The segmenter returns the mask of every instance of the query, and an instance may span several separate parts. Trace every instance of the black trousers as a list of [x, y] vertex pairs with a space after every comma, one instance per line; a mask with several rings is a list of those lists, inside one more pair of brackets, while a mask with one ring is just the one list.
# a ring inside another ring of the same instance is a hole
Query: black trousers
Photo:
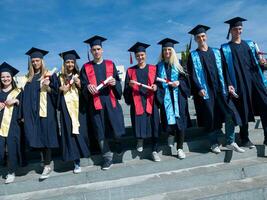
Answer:
[[167, 132], [170, 135], [175, 136], [177, 145], [177, 150], [179, 149], [183, 149], [183, 145], [184, 141], [185, 131], [183, 130], [178, 129], [177, 125], [168, 125]]
[[40, 150], [43, 156], [44, 161], [44, 165], [50, 165], [52, 158], [52, 150], [49, 148], [41, 148]]

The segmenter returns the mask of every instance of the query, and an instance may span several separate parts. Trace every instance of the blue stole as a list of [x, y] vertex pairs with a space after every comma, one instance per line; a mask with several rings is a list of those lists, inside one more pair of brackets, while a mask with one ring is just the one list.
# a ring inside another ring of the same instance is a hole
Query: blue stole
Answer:
[[[169, 125], [176, 124], [176, 117], [180, 117], [179, 110], [178, 94], [179, 90], [178, 87], [174, 88], [173, 87], [174, 106], [173, 108], [173, 106], [171, 98], [171, 93], [170, 95], [169, 87], [167, 83], [162, 83], [162, 85], [165, 91], [164, 102], [164, 106], [167, 118], [168, 123]], [[158, 62], [158, 76], [163, 79], [167, 79], [167, 77], [165, 69], [164, 62], [160, 62], [159, 64]], [[175, 67], [173, 66], [171, 66], [171, 80], [169, 81], [178, 81], [179, 73]], [[174, 111], [173, 109], [174, 107]]]
[[267, 80], [264, 75], [260, 67], [260, 65], [257, 58], [256, 54], [257, 52], [256, 53], [256, 48], [254, 42], [250, 40], [246, 40], [246, 41], [252, 52], [253, 56], [254, 59], [258, 68], [260, 75], [265, 86], [266, 88], [267, 86]]
[[[237, 88], [237, 86], [235, 73], [233, 64], [233, 60], [231, 50], [229, 43], [227, 43], [222, 45], [222, 49], [224, 54], [230, 75], [230, 78], [235, 88], [236, 90]], [[264, 76], [260, 67], [256, 54], [256, 50], [255, 45], [253, 41], [248, 40], [246, 41], [245, 41], [248, 45], [251, 51], [252, 51], [253, 57], [258, 67], [259, 72], [262, 78], [262, 80], [265, 86], [267, 87], [267, 80]]]
[[[209, 96], [206, 82], [204, 74], [202, 65], [198, 52], [195, 50], [191, 52], [191, 56], [193, 63], [194, 69], [196, 73], [197, 78], [201, 87], [206, 91], [206, 95], [202, 98], [207, 99], [209, 99]], [[220, 82], [222, 89], [224, 95], [226, 95], [226, 91], [224, 79], [222, 67], [222, 62], [221, 55], [219, 49], [213, 48], [212, 49], [215, 57], [216, 65]]]

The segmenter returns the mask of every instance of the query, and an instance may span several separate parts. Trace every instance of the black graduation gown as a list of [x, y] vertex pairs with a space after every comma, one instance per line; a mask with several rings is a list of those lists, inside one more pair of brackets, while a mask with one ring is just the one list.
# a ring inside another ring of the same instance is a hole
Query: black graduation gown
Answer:
[[54, 148], [58, 147], [58, 128], [56, 108], [57, 102], [57, 95], [58, 97], [57, 88], [58, 88], [57, 83], [57, 78], [56, 74], [50, 77], [50, 84], [51, 92], [47, 92], [47, 117], [40, 117], [39, 114], [40, 90], [40, 74], [35, 74], [31, 82], [27, 82], [24, 88], [22, 104], [23, 108], [22, 107], [24, 122], [24, 127], [26, 139], [29, 146], [33, 148]]
[[[93, 97], [88, 90], [87, 86], [89, 83], [84, 66], [82, 68], [80, 72], [81, 83], [82, 87], [82, 93], [88, 105], [88, 112], [92, 122], [94, 130], [98, 140], [102, 140], [106, 138], [118, 138], [125, 134], [124, 120], [121, 106], [118, 101], [121, 99], [122, 91], [120, 80], [117, 70], [113, 62], [113, 76], [116, 80], [116, 85], [112, 87], [108, 87], [103, 88], [99, 91], [99, 95], [103, 109], [101, 110], [96, 110], [93, 101]], [[93, 64], [95, 74], [98, 85], [107, 78], [106, 75], [106, 71], [105, 60], [100, 64]], [[112, 88], [114, 94], [116, 99], [116, 106], [117, 107], [113, 108], [109, 94], [110, 88]]]
[[[18, 164], [21, 164], [22, 159], [21, 148], [21, 127], [19, 123], [20, 118], [19, 109], [20, 106], [16, 105], [14, 105], [11, 121], [9, 130], [8, 135], [8, 137], [4, 137], [0, 136], [0, 159], [1, 163], [4, 159], [5, 149], [7, 146], [9, 168], [13, 170], [15, 170]], [[0, 91], [0, 102], [4, 102], [7, 98], [8, 94], [12, 91], [6, 92]], [[4, 109], [0, 111], [0, 125], [2, 122], [4, 110]], [[17, 98], [20, 102], [21, 99], [21, 93], [17, 96]]]
[[[240, 98], [234, 99], [234, 103], [236, 106], [241, 117], [243, 124], [246, 124], [251, 121], [254, 121], [254, 115], [258, 114], [262, 112], [266, 112], [267, 106], [267, 90], [264, 85], [262, 79], [260, 75], [251, 50], [246, 42], [242, 40], [240, 44], [237, 44], [233, 42], [229, 42], [232, 54], [233, 61], [233, 65], [235, 72], [237, 86], [236, 91]], [[223, 54], [223, 62], [226, 69], [227, 65]], [[262, 107], [262, 105], [265, 101], [265, 108]], [[230, 83], [232, 85], [230, 78], [228, 78]]]
[[[59, 91], [59, 108], [58, 108], [60, 112], [60, 124], [61, 136], [60, 145], [62, 152], [62, 157], [64, 161], [72, 161], [85, 157], [89, 157], [90, 153], [89, 148], [89, 143], [88, 132], [87, 121], [86, 108], [84, 105], [84, 100], [82, 96], [83, 95], [79, 95], [79, 121], [80, 125], [79, 130], [79, 134], [73, 134], [72, 131], [72, 123], [63, 93]], [[59, 78], [58, 79], [59, 83], [58, 84], [60, 88], [61, 84], [61, 83]]]
[[[190, 53], [188, 63], [188, 69], [190, 77], [192, 94], [194, 98], [194, 102], [197, 116], [197, 120], [198, 126], [203, 127], [210, 131], [222, 128], [222, 123], [225, 122], [226, 117], [222, 111], [219, 105], [218, 106], [217, 98], [222, 98], [225, 106], [231, 114], [236, 125], [241, 125], [241, 120], [237, 110], [230, 97], [229, 98], [228, 87], [226, 80], [225, 83], [226, 95], [223, 95], [218, 73], [216, 63], [215, 57], [212, 49], [209, 47], [207, 51], [201, 51], [197, 49], [203, 69], [205, 81], [206, 82], [209, 98], [205, 100], [203, 97], [199, 96], [198, 92], [202, 89], [197, 78], [194, 68], [192, 58]], [[224, 70], [224, 76], [228, 73]]]
[[[141, 86], [139, 90], [140, 94], [142, 103], [145, 113], [142, 115], [136, 115], [135, 112], [135, 107], [132, 94], [132, 89], [129, 85], [130, 78], [127, 70], [125, 81], [125, 85], [123, 94], [125, 101], [127, 105], [130, 105], [130, 113], [131, 117], [132, 127], [137, 138], [143, 138], [158, 137], [159, 135], [159, 116], [158, 107], [156, 103], [156, 100], [157, 96], [155, 92], [152, 114], [147, 113], [145, 110], [146, 110], [146, 99], [147, 89], [142, 87]], [[137, 81], [139, 82], [147, 85], [148, 79], [148, 74], [149, 70], [148, 69], [148, 65], [147, 64], [145, 68], [141, 69], [136, 65], [131, 68], [135, 68], [136, 70]]]
[[[185, 130], [188, 126], [188, 122], [190, 119], [188, 108], [188, 103], [187, 98], [190, 97], [190, 85], [188, 79], [185, 75], [180, 73], [179, 75], [178, 82], [179, 80], [180, 84], [178, 87], [179, 90], [178, 95], [179, 112], [180, 116], [179, 119], [177, 116], [176, 121], [177, 126], [180, 131], [185, 131]], [[166, 112], [165, 110], [164, 103], [165, 89], [163, 89], [161, 82], [159, 85], [159, 90], [157, 94], [157, 98], [161, 104], [160, 106], [160, 110], [161, 122], [163, 128], [167, 133], [170, 129], [167, 120]], [[171, 67], [168, 67], [168, 65], [166, 62], [164, 65], [166, 73], [167, 79], [171, 81]], [[172, 104], [174, 107], [174, 102], [173, 87], [169, 86], [170, 95], [171, 95]]]

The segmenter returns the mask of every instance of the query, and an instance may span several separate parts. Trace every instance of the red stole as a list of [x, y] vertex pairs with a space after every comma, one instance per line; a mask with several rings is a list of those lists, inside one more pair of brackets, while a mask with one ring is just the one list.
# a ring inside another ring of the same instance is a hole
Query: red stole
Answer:
[[[139, 91], [139, 86], [135, 84], [132, 89], [132, 93], [135, 107], [135, 111], [136, 115], [140, 115], [144, 114], [144, 109], [142, 103], [141, 97]], [[152, 114], [153, 108], [154, 95], [154, 91], [150, 90], [147, 91], [146, 108], [146, 112], [150, 114]], [[148, 80], [147, 85], [151, 86], [155, 81], [156, 73], [156, 66], [152, 65], [148, 65]], [[128, 70], [128, 74], [130, 78], [130, 80], [138, 81], [137, 78], [136, 73], [136, 69], [132, 68], [129, 68]]]
[[[94, 68], [93, 65], [93, 61], [86, 63], [84, 67], [85, 67], [85, 69], [88, 81], [89, 81], [89, 84], [93, 84], [93, 85], [97, 86], [97, 80], [95, 74]], [[108, 76], [113, 76], [113, 62], [109, 60], [104, 60], [106, 68], [106, 78], [110, 77]], [[98, 93], [94, 95], [93, 96], [93, 100], [95, 109], [98, 110], [99, 110], [103, 109], [100, 98]], [[117, 107], [116, 106], [116, 99], [112, 89], [110, 88], [109, 87], [110, 94], [109, 94], [113, 108]]]

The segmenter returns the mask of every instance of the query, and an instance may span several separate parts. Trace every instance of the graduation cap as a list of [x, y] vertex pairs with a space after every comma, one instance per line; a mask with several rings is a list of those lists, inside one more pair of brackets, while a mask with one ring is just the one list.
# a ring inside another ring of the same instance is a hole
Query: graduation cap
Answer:
[[80, 58], [76, 51], [74, 50], [68, 50], [70, 51], [66, 51], [59, 54], [59, 56], [63, 58], [64, 61], [69, 60], [73, 60], [75, 61], [76, 59], [80, 59]]
[[[195, 26], [193, 29], [188, 32], [190, 34], [195, 36], [202, 33], [207, 33], [205, 32], [211, 28], [209, 27], [204, 25], [198, 24], [200, 25]], [[192, 40], [192, 36], [190, 39], [189, 45], [188, 49], [189, 47], [189, 51], [191, 48]]]
[[136, 42], [132, 47], [127, 50], [130, 52], [130, 64], [134, 63], [132, 61], [132, 57], [131, 52], [137, 53], [142, 52], [146, 52], [146, 48], [147, 48], [151, 45], [139, 42]]
[[239, 17], [235, 17], [231, 19], [224, 22], [225, 23], [229, 24], [230, 25], [227, 36], [227, 39], [229, 39], [229, 36], [231, 28], [233, 28], [239, 26], [243, 26], [242, 22], [244, 21], [248, 21], [246, 19]]
[[162, 45], [162, 48], [167, 47], [172, 47], [173, 49], [174, 45], [175, 44], [180, 43], [178, 41], [168, 38], [166, 38], [157, 43], [160, 45]]
[[142, 52], [146, 52], [146, 47], [147, 49], [150, 45], [144, 43], [138, 42], [137, 42], [129, 49], [127, 50], [130, 52], [134, 52], [135, 53]]
[[102, 48], [102, 42], [106, 40], [107, 40], [107, 39], [97, 35], [94, 36], [84, 41], [84, 43], [85, 43], [89, 44], [91, 48], [95, 45], [100, 45]]
[[16, 75], [19, 71], [20, 70], [18, 70], [7, 63], [5, 62], [3, 62], [0, 66], [0, 73], [5, 72], [9, 72], [10, 73], [12, 77]]
[[29, 55], [31, 59], [34, 58], [40, 58], [42, 59], [47, 53], [48, 55], [48, 51], [47, 51], [33, 47], [28, 51], [27, 50], [26, 55]]
[[206, 31], [210, 29], [210, 27], [203, 25], [200, 24], [196, 26], [195, 27], [187, 33], [191, 34], [195, 36], [201, 33], [206, 33]]

